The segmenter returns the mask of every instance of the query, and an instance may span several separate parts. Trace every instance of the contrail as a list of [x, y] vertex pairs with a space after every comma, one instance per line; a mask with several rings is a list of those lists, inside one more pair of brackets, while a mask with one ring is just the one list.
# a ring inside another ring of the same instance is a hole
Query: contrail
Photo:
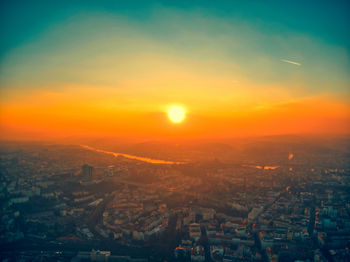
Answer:
[[288, 63], [299, 66], [301, 66], [301, 64], [297, 62], [292, 61], [284, 59], [281, 59], [280, 61]]

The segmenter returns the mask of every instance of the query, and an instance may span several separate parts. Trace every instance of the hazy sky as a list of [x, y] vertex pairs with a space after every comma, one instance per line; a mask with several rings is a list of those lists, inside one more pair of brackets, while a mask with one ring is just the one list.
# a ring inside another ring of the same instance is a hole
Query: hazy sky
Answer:
[[[350, 133], [350, 66], [349, 61], [350, 39], [350, 1], [202, 1], [77, 1], [49, 1], [0, 1], [0, 131], [3, 137], [15, 138], [48, 137], [79, 135], [105, 135], [155, 137], [226, 137], [240, 135], [263, 135], [293, 133]], [[182, 105], [188, 112], [185, 122], [175, 125], [168, 121], [165, 111], [172, 104]]]

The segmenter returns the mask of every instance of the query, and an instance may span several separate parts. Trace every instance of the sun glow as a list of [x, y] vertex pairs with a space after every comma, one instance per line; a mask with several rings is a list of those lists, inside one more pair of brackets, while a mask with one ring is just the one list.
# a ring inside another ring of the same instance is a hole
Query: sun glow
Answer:
[[179, 106], [171, 106], [168, 110], [168, 118], [169, 118], [171, 122], [176, 123], [180, 123], [185, 119], [186, 113], [185, 109], [183, 107]]

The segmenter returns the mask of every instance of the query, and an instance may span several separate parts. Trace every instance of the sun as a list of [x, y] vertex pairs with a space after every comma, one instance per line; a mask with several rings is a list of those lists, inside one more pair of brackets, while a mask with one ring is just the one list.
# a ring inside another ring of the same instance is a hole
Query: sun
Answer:
[[171, 122], [176, 123], [180, 123], [185, 119], [186, 113], [186, 112], [184, 108], [180, 106], [174, 105], [169, 108], [167, 112], [168, 114], [168, 118], [169, 118]]

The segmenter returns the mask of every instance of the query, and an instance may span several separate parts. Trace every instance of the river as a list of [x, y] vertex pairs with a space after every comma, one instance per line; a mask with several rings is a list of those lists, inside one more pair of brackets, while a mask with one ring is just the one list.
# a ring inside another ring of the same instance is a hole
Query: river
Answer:
[[137, 156], [123, 153], [118, 153], [104, 150], [95, 148], [90, 146], [84, 145], [79, 145], [82, 147], [88, 150], [89, 150], [101, 153], [109, 154], [114, 156], [115, 157], [122, 156], [126, 158], [137, 160], [149, 163], [158, 164], [166, 164], [170, 165], [175, 164], [184, 164], [184, 162], [170, 161], [155, 159], [144, 157]]

